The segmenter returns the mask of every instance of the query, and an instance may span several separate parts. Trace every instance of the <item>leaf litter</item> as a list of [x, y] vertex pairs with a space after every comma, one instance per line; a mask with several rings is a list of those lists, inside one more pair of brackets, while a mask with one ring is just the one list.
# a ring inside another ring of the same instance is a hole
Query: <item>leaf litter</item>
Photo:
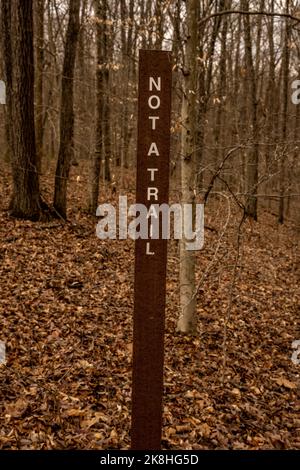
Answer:
[[[71, 170], [69, 222], [65, 224], [49, 221], [35, 223], [11, 219], [6, 210], [9, 195], [8, 174], [5, 168], [1, 173], [1, 223], [0, 227], [1, 291], [0, 305], [1, 319], [0, 339], [6, 345], [6, 362], [0, 365], [1, 449], [128, 449], [130, 445], [131, 366], [134, 265], [134, 243], [129, 240], [100, 241], [95, 234], [96, 219], [85, 212], [86, 193], [85, 188], [84, 167]], [[228, 319], [228, 304], [236, 253], [235, 239], [239, 216], [233, 212], [231, 223], [216, 252], [222, 222], [216, 217], [214, 204], [208, 204], [205, 221], [215, 229], [206, 231], [204, 249], [197, 254], [197, 281], [204, 279], [197, 293], [198, 333], [194, 338], [175, 334], [178, 311], [178, 245], [174, 240], [169, 243], [165, 348], [165, 386], [163, 416], [163, 449], [300, 449], [300, 366], [291, 361], [292, 341], [300, 339], [299, 316], [299, 230], [291, 222], [279, 228], [273, 215], [262, 212], [254, 228], [246, 221], [242, 229], [241, 253], [231, 307]], [[116, 202], [117, 196], [107, 188], [101, 194], [101, 202]], [[44, 176], [43, 183], [47, 194], [51, 194], [51, 178]], [[226, 342], [224, 346], [224, 326], [227, 321]]]

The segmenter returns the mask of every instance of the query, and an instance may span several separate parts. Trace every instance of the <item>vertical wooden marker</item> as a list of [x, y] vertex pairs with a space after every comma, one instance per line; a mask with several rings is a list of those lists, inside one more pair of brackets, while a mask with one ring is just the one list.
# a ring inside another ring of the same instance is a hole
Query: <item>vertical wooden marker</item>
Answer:
[[[132, 410], [131, 447], [134, 450], [159, 450], [161, 446], [163, 378], [165, 309], [167, 247], [167, 240], [149, 238], [148, 240], [137, 239], [135, 243], [135, 284], [134, 307], [133, 359]], [[152, 204], [168, 203], [169, 183], [170, 123], [172, 70], [170, 52], [162, 51], [141, 50], [139, 57], [138, 135], [137, 150], [137, 179], [136, 202], [145, 205], [149, 210]]]

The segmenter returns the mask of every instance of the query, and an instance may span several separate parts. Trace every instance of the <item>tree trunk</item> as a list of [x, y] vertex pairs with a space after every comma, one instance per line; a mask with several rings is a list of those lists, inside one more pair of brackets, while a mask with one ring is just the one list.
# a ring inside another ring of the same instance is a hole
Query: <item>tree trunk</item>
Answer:
[[109, 23], [108, 14], [108, 5], [107, 0], [103, 0], [104, 18], [104, 34], [103, 38], [104, 60], [103, 66], [104, 80], [104, 90], [105, 92], [104, 97], [103, 120], [103, 130], [104, 140], [103, 138], [104, 165], [103, 172], [105, 181], [111, 182], [110, 168], [111, 150], [110, 120], [110, 63], [112, 58], [112, 54], [110, 52], [113, 46], [111, 39], [111, 27]]
[[[90, 109], [90, 105], [88, 101], [89, 95], [89, 89], [86, 84], [89, 80], [89, 70], [87, 58], [87, 53], [89, 53], [89, 42], [86, 33], [86, 27], [85, 23], [88, 17], [87, 9], [88, 5], [88, 0], [82, 0], [82, 3], [80, 17], [80, 27], [77, 50], [77, 71], [78, 83], [75, 89], [75, 99], [76, 97], [75, 106], [78, 110], [77, 117], [78, 121], [77, 129], [78, 127], [78, 139], [80, 142], [80, 158], [85, 161], [89, 158], [89, 148], [86, 141], [87, 133], [87, 126], [88, 114]], [[72, 166], [78, 164], [76, 159], [71, 162]]]
[[[252, 51], [252, 40], [251, 36], [249, 15], [244, 15], [244, 31], [245, 51], [246, 69], [249, 86], [250, 111], [251, 121], [251, 147], [248, 158], [247, 175], [247, 189], [246, 210], [246, 214], [253, 219], [257, 221], [257, 197], [256, 197], [258, 181], [258, 167], [259, 145], [258, 138], [259, 140], [259, 132], [257, 114], [256, 80]], [[241, 0], [241, 9], [245, 11], [249, 11], [249, 0]]]
[[[204, 40], [205, 42], [203, 26], [200, 28], [199, 55], [203, 60], [198, 65], [200, 69], [198, 80], [199, 100], [198, 112], [196, 117], [197, 121], [197, 128], [195, 148], [196, 156], [197, 189], [200, 193], [203, 188], [203, 151], [205, 132], [206, 113], [207, 113], [208, 104], [212, 82], [213, 65], [216, 42], [221, 22], [221, 17], [214, 17], [212, 31], [208, 48], [208, 63], [205, 63], [204, 58]], [[219, 5], [216, 1], [215, 6], [216, 12], [224, 9], [224, 0], [221, 0]], [[197, 53], [197, 46], [194, 52]]]
[[[266, 126], [266, 135], [269, 143], [268, 150], [265, 154], [265, 173], [270, 175], [271, 171], [272, 156], [274, 158], [277, 136], [276, 136], [274, 119], [275, 121], [275, 112], [276, 108], [275, 104], [276, 92], [275, 55], [274, 42], [274, 18], [270, 17], [268, 21], [268, 34], [269, 56], [268, 78], [266, 94], [266, 107], [267, 111]], [[265, 186], [267, 195], [271, 191], [272, 182], [267, 181]], [[274, 13], [274, 0], [271, 0], [270, 11]], [[268, 201], [268, 209], [271, 210], [271, 198]]]
[[105, 91], [105, 80], [104, 49], [105, 23], [106, 11], [103, 0], [97, 0], [96, 5], [96, 10], [97, 22], [96, 26], [97, 30], [97, 58], [96, 81], [96, 118], [95, 141], [95, 149], [91, 164], [91, 193], [89, 205], [89, 212], [94, 215], [95, 215], [98, 203], [100, 174], [102, 157], [104, 157], [104, 132], [103, 125], [105, 101], [104, 95]]
[[62, 218], [66, 219], [67, 209], [67, 185], [71, 161], [74, 150], [73, 134], [74, 134], [73, 84], [76, 53], [80, 24], [79, 17], [80, 0], [70, 0], [69, 7], [69, 18], [66, 38], [64, 60], [62, 76], [60, 127], [60, 142], [55, 180], [54, 207], [56, 211]]
[[[37, 159], [35, 141], [34, 108], [34, 65], [33, 42], [33, 15], [32, 0], [13, 0], [9, 2], [2, 2], [2, 13], [4, 25], [4, 37], [7, 42], [5, 46], [5, 64], [8, 95], [8, 116], [11, 120], [9, 124], [11, 128], [10, 136], [12, 153], [12, 160], [13, 192], [10, 204], [11, 214], [16, 217], [34, 220], [39, 218], [41, 208], [40, 204], [39, 181], [37, 169]], [[12, 54], [9, 59], [8, 53]]]
[[[198, 0], [187, 0], [187, 29], [189, 33], [186, 44], [186, 54], [183, 90], [182, 113], [182, 142], [181, 153], [182, 157], [181, 174], [182, 207], [186, 204], [195, 205], [195, 146], [196, 100], [196, 92], [197, 84], [196, 63], [195, 59], [197, 50], [197, 20], [198, 16], [197, 11]], [[195, 252], [186, 250], [185, 238], [180, 241], [180, 315], [177, 324], [177, 331], [186, 334], [194, 334], [196, 331], [196, 309], [195, 286]]]
[[[283, 67], [283, 81], [282, 104], [282, 127], [281, 131], [282, 139], [282, 146], [283, 146], [280, 157], [279, 168], [279, 202], [278, 223], [283, 224], [284, 220], [284, 213], [285, 205], [284, 201], [286, 180], [285, 182], [285, 170], [286, 148], [287, 124], [288, 99], [290, 90], [289, 89], [289, 70], [290, 48], [289, 44], [290, 40], [290, 26], [289, 21], [287, 18], [286, 22], [284, 34]], [[287, 0], [286, 5], [286, 12], [289, 13], [289, 0]]]
[[[121, 8], [121, 19], [122, 23], [121, 32], [121, 40], [122, 60], [124, 68], [124, 73], [123, 77], [124, 83], [123, 95], [122, 99], [124, 104], [123, 106], [122, 121], [122, 128], [121, 132], [122, 136], [121, 146], [121, 166], [128, 169], [129, 163], [129, 153], [130, 133], [128, 116], [129, 112], [129, 81], [131, 80], [132, 72], [132, 48], [133, 40], [132, 42], [134, 15], [134, 4], [133, 0], [130, 0], [128, 15], [126, 10], [126, 4], [125, 0], [121, 0], [120, 6]], [[128, 22], [128, 17], [129, 15], [129, 23], [127, 37], [126, 36], [126, 25]]]
[[163, 40], [164, 36], [163, 25], [164, 25], [163, 12], [163, 2], [160, 1], [162, 0], [156, 0], [154, 9], [154, 13], [156, 20], [155, 42], [155, 46], [154, 44], [155, 49], [160, 50], [162, 49]]
[[2, 39], [1, 44], [3, 52], [4, 71], [4, 75], [6, 86], [6, 136], [8, 148], [8, 153], [11, 158], [14, 150], [13, 148], [14, 142], [13, 127], [9, 124], [13, 122], [13, 105], [12, 101], [13, 97], [13, 76], [12, 53], [11, 19], [11, 2], [3, 1], [1, 3], [1, 27]]
[[[228, 24], [226, 16], [222, 19], [223, 23], [221, 34], [221, 50], [219, 64], [219, 80], [217, 92], [219, 101], [215, 103], [216, 111], [216, 116], [215, 129], [214, 133], [216, 150], [215, 151], [215, 156], [216, 164], [219, 164], [220, 151], [220, 147], [222, 143], [223, 125], [227, 123], [223, 118], [223, 113], [225, 105], [225, 100], [227, 100], [227, 72], [226, 68], [227, 56], [227, 44], [226, 44]], [[230, 8], [230, 4], [226, 4], [225, 1], [223, 6], [225, 10]]]
[[43, 149], [44, 116], [43, 87], [44, 52], [44, 0], [35, 0], [35, 18], [36, 40], [36, 87], [35, 91], [36, 101], [36, 141], [38, 164], [38, 169], [40, 173], [41, 168]]

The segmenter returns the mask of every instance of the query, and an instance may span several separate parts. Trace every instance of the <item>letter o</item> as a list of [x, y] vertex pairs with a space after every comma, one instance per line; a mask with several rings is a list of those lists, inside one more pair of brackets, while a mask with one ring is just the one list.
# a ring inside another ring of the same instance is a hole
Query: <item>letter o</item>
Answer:
[[[148, 100], [148, 104], [151, 109], [158, 109], [160, 106], [160, 98], [156, 95], [151, 95]], [[157, 100], [156, 101], [156, 104], [153, 104], [153, 99]]]

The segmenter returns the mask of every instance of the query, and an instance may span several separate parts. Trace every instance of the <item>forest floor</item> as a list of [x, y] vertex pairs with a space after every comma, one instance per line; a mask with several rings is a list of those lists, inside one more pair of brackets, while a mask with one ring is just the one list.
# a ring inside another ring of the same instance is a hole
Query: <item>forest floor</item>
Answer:
[[[86, 213], [86, 179], [82, 166], [73, 167], [69, 189], [69, 221], [64, 224], [59, 220], [32, 223], [11, 218], [6, 210], [10, 191], [10, 179], [7, 166], [1, 164], [0, 181], [0, 257], [1, 261], [0, 308], [1, 320], [0, 339], [6, 343], [7, 363], [0, 366], [0, 449], [128, 449], [130, 444], [130, 417], [134, 241], [100, 241], [95, 234], [97, 219]], [[277, 225], [275, 216], [261, 211], [258, 223], [245, 222], [240, 231], [239, 259], [237, 259], [237, 230], [241, 214], [233, 208], [225, 231], [224, 226], [227, 217], [224, 202], [216, 201], [208, 205], [206, 216], [205, 246], [197, 255], [198, 309], [198, 334], [194, 337], [186, 337], [175, 333], [178, 310], [178, 246], [173, 240], [169, 244], [165, 349], [165, 380], [163, 449], [300, 449], [300, 365], [291, 361], [293, 341], [300, 340], [300, 285], [299, 229], [290, 222], [281, 227]], [[48, 202], [52, 199], [53, 176], [43, 176], [42, 181], [43, 195]], [[106, 188], [101, 194], [101, 202], [116, 202], [118, 196]]]

